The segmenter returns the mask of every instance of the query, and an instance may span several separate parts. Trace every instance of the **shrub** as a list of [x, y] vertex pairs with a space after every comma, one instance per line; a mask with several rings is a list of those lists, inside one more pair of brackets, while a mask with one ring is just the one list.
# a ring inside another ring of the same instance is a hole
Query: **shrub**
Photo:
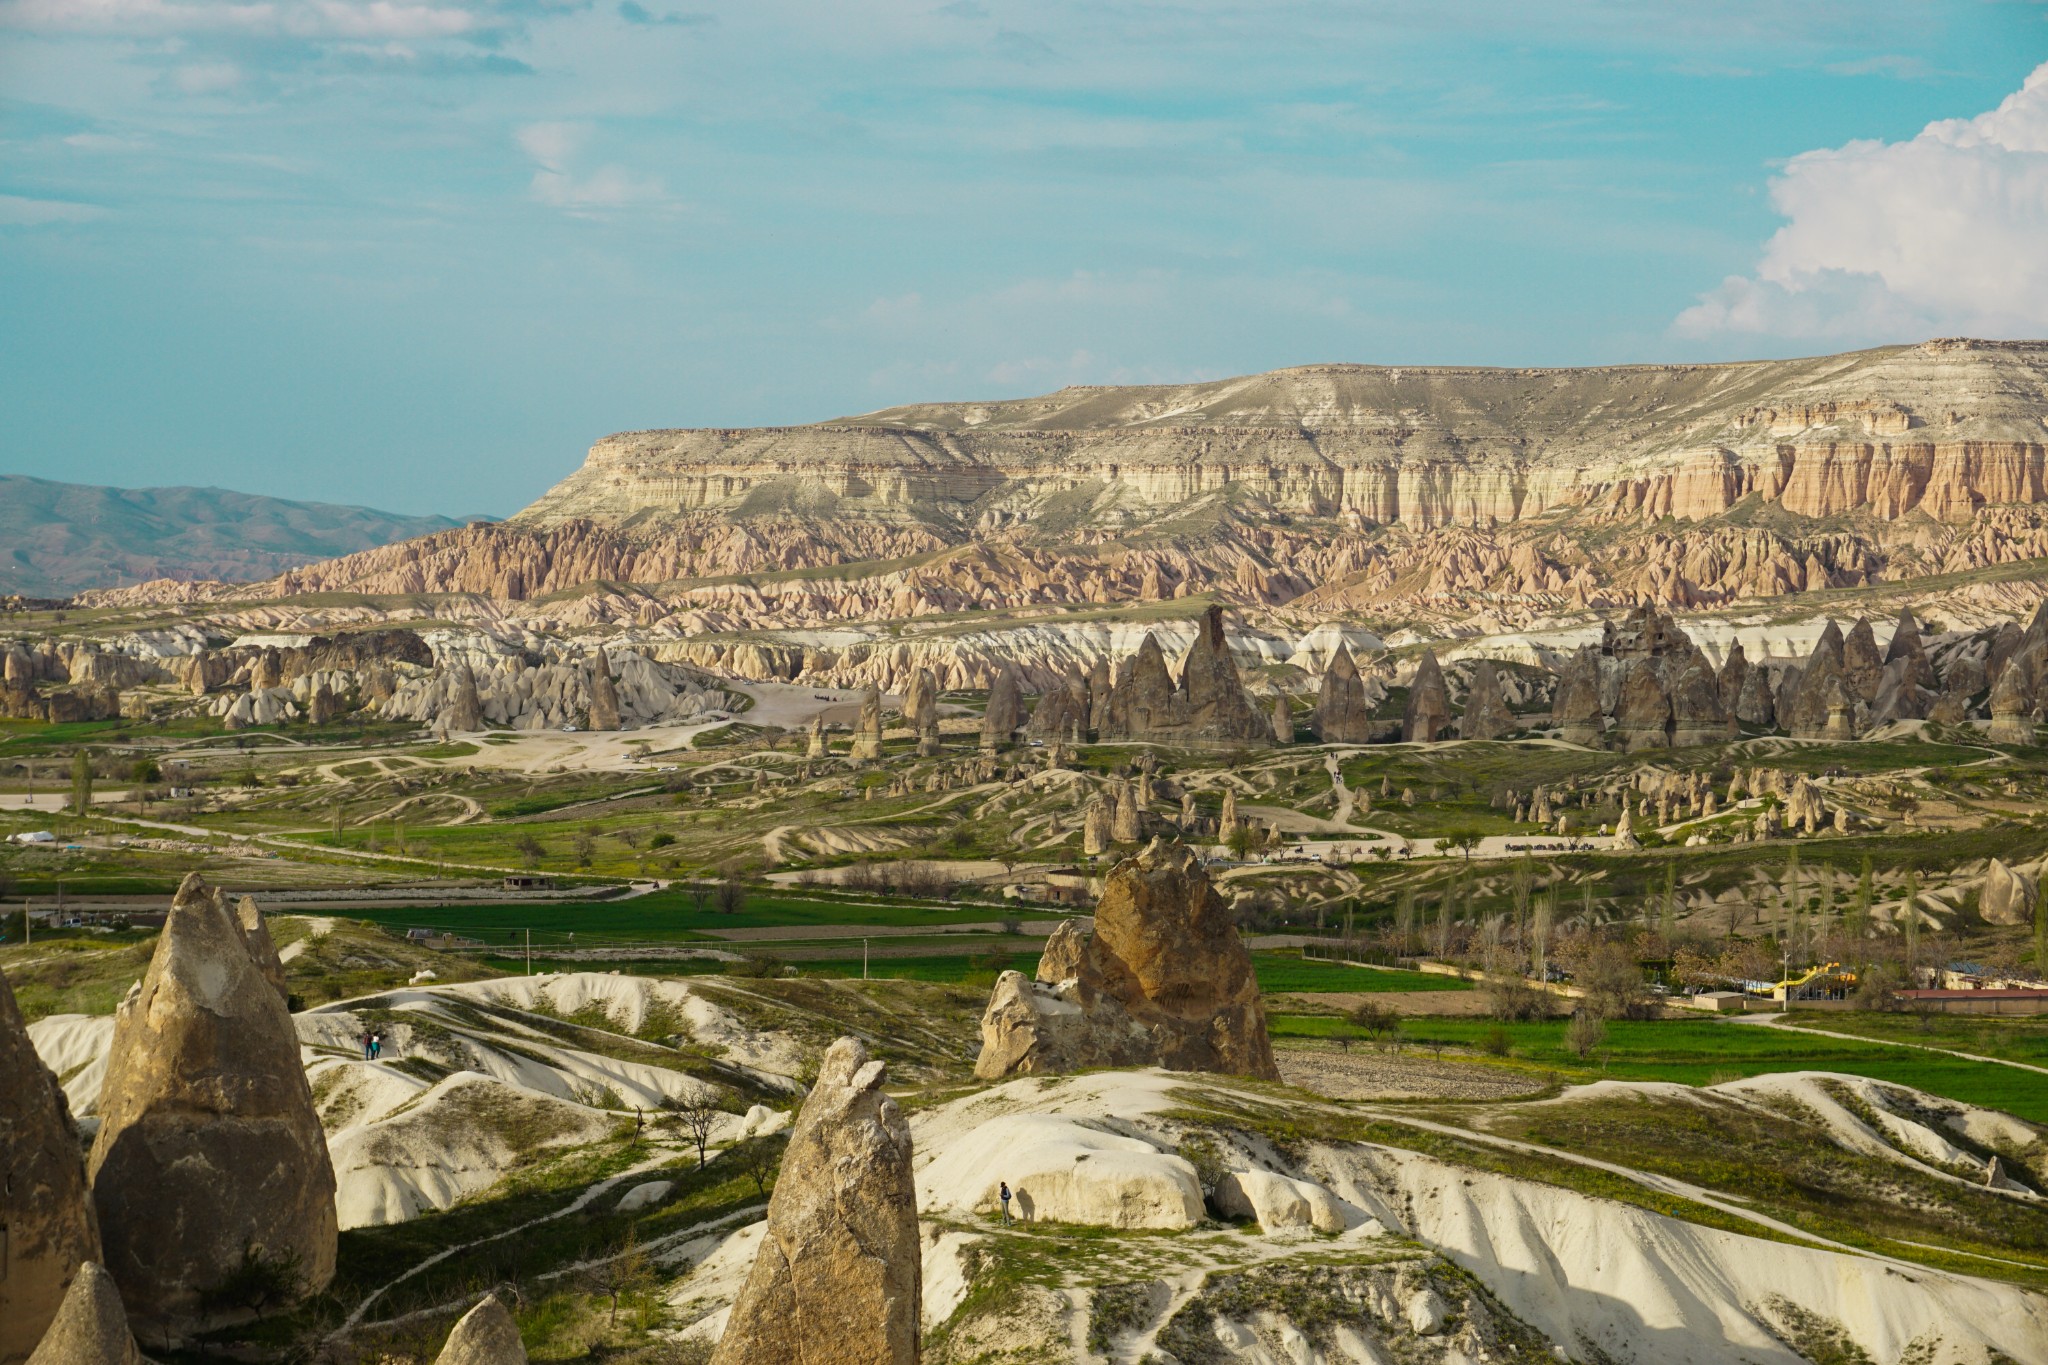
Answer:
[[1511, 1038], [1505, 1028], [1496, 1025], [1483, 1035], [1480, 1041], [1481, 1049], [1489, 1055], [1499, 1057], [1508, 1055], [1511, 1045]]
[[1600, 1019], [1585, 1010], [1574, 1013], [1566, 1032], [1566, 1044], [1582, 1061], [1605, 1042], [1606, 1035], [1605, 1027]]

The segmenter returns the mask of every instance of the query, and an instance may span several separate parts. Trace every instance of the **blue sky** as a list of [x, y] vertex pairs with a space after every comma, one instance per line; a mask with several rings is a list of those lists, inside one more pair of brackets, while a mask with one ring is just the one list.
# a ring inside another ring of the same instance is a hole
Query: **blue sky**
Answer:
[[1866, 0], [1321, 3], [963, 0], [952, 3], [642, 0], [0, 0], [0, 471], [114, 484], [195, 483], [417, 511], [509, 513], [575, 466], [592, 439], [627, 427], [789, 424], [918, 400], [1025, 395], [1071, 383], [1198, 379], [1327, 360], [1547, 365], [1802, 354], [1939, 334], [2048, 335], [2048, 73], [2048, 7], [2036, 0]]

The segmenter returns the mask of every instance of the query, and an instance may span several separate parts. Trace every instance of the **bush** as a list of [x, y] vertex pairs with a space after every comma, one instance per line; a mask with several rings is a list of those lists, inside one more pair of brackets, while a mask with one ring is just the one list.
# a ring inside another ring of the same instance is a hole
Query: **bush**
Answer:
[[650, 850], [672, 846], [675, 842], [675, 838], [672, 834], [665, 832], [659, 832], [652, 835], [648, 842]]
[[1650, 1017], [1653, 1009], [1640, 967], [1630, 949], [1620, 942], [1605, 942], [1592, 947], [1573, 979], [1584, 991], [1584, 1009], [1597, 1019]]
[[1499, 1057], [1508, 1055], [1511, 1045], [1511, 1040], [1506, 1028], [1496, 1025], [1483, 1035], [1480, 1041], [1480, 1048], [1489, 1055]]

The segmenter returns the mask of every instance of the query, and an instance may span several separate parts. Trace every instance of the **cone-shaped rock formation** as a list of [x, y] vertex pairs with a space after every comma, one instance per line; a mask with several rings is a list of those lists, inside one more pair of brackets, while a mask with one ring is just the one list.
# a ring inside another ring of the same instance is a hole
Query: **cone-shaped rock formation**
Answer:
[[97, 1263], [87, 1262], [76, 1267], [76, 1273], [56, 1315], [33, 1354], [28, 1357], [29, 1365], [140, 1365], [141, 1360], [117, 1288], [108, 1273]]
[[487, 1294], [456, 1323], [433, 1365], [527, 1365], [528, 1358], [516, 1323], [511, 1313], [495, 1294]]
[[178, 891], [146, 976], [119, 1006], [98, 1107], [102, 1120], [89, 1163], [107, 1268], [119, 1286], [131, 1319], [149, 1336], [178, 1333], [198, 1322], [202, 1293], [223, 1283], [252, 1256], [293, 1275], [304, 1293], [321, 1290], [333, 1275], [336, 1244], [335, 1178], [301, 1061], [299, 1042], [282, 998], [255, 961], [246, 935], [220, 899], [193, 873]]
[[766, 1235], [712, 1359], [714, 1365], [810, 1365], [827, 1359], [839, 1365], [911, 1365], [919, 1359], [921, 1257], [909, 1127], [896, 1104], [882, 1091], [883, 1069], [858, 1040], [843, 1037], [826, 1050], [818, 1077], [796, 1120], [768, 1208]]
[[0, 1266], [0, 1363], [15, 1365], [29, 1356], [57, 1314], [82, 1263], [99, 1259], [100, 1245], [79, 1139], [57, 1079], [44, 1065], [30, 1039], [6, 977], [0, 975], [0, 1196], [0, 1222], [5, 1224], [4, 1266]]

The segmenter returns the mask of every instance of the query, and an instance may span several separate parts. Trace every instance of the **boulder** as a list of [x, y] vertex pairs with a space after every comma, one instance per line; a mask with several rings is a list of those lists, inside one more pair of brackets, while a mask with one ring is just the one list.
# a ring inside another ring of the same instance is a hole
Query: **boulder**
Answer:
[[880, 694], [877, 688], [870, 686], [863, 695], [859, 716], [848, 755], [856, 762], [872, 762], [881, 760], [883, 737]]
[[1323, 743], [1367, 743], [1371, 737], [1372, 705], [1354, 659], [1347, 646], [1340, 642], [1332, 654], [1323, 674], [1314, 716], [1314, 729]]
[[58, 1311], [33, 1353], [27, 1357], [28, 1365], [141, 1365], [142, 1359], [134, 1340], [117, 1288], [108, 1273], [98, 1263], [88, 1262], [76, 1266], [76, 1273]]
[[1993, 858], [1980, 886], [1979, 913], [1988, 924], [2008, 926], [2024, 926], [2033, 924], [2039, 893], [2035, 878], [2011, 869], [2001, 860]]
[[1451, 712], [1448, 688], [1433, 650], [1425, 650], [1410, 684], [1403, 726], [1403, 741], [1413, 743], [1431, 743], [1443, 737], [1451, 730]]
[[1820, 788], [1802, 774], [1796, 780], [1787, 798], [1783, 817], [1787, 830], [1811, 834], [1822, 832], [1830, 826], [1831, 820]]
[[1458, 722], [1458, 737], [1469, 740], [1493, 740], [1516, 728], [1517, 723], [1507, 704], [1497, 668], [1491, 660], [1481, 659], [1474, 664], [1463, 712]]
[[829, 750], [823, 717], [821, 714], [813, 717], [809, 730], [805, 757], [811, 759], [827, 758]]
[[975, 1072], [985, 1080], [1016, 1074], [1056, 1073], [1097, 1066], [1158, 1066], [1278, 1079], [1250, 954], [1235, 929], [1233, 914], [1211, 885], [1199, 859], [1186, 847], [1158, 842], [1112, 869], [1097, 907], [1094, 936], [1084, 939], [1069, 921], [1050, 938], [1035, 981], [1010, 971], [1000, 977], [982, 1023], [983, 1048]]
[[3, 1261], [0, 1265], [0, 1362], [14, 1365], [28, 1357], [77, 1285], [81, 1264], [99, 1260], [101, 1247], [77, 1130], [73, 1126], [63, 1089], [38, 1056], [5, 976], [0, 974], [0, 1192], [5, 1192]]
[[487, 1294], [458, 1320], [436, 1358], [433, 1365], [526, 1365], [528, 1359], [515, 1319], [496, 1294]]
[[119, 1005], [97, 1108], [102, 1121], [88, 1162], [106, 1262], [134, 1322], [151, 1338], [177, 1336], [199, 1323], [202, 1293], [241, 1269], [251, 1254], [293, 1275], [300, 1295], [319, 1292], [333, 1276], [336, 1245], [335, 1178], [285, 1002], [252, 955], [248, 937], [220, 900], [195, 873], [180, 886], [146, 975]]
[[895, 1102], [882, 1091], [883, 1068], [857, 1039], [842, 1038], [825, 1051], [818, 1077], [796, 1120], [769, 1205], [766, 1232], [745, 1287], [734, 1303], [712, 1365], [804, 1365], [826, 1359], [850, 1365], [913, 1365], [919, 1358], [921, 1258], [910, 1130]]
[[1227, 1174], [1218, 1183], [1213, 1196], [1218, 1210], [1227, 1216], [1255, 1219], [1267, 1233], [1294, 1228], [1308, 1228], [1327, 1233], [1342, 1233], [1348, 1227], [1340, 1202], [1321, 1185], [1257, 1169]]

